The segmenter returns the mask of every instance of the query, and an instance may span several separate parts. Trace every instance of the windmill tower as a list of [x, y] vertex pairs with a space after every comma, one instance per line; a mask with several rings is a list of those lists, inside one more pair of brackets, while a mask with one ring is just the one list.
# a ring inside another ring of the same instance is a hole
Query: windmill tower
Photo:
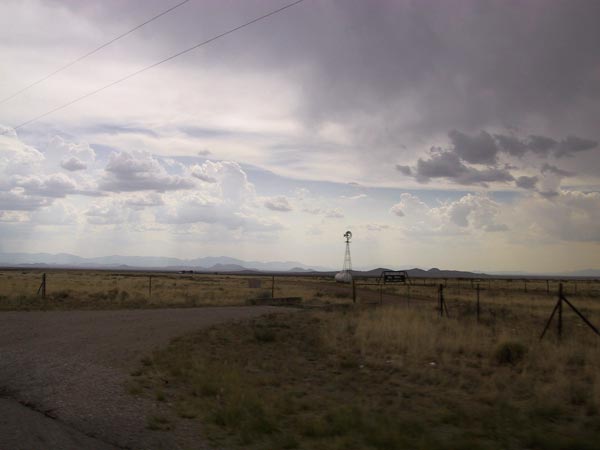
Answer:
[[348, 283], [352, 282], [352, 275], [351, 273], [352, 267], [350, 249], [350, 242], [353, 234], [349, 231], [345, 232], [344, 236], [346, 244], [344, 262], [342, 271], [335, 275], [335, 279], [337, 282]]

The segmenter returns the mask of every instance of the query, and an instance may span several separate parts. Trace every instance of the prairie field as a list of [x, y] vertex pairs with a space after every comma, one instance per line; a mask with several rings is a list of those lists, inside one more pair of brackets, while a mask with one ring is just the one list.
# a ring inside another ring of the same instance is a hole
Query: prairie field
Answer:
[[[600, 338], [564, 303], [561, 340], [557, 333], [557, 314], [542, 341], [539, 337], [557, 300], [558, 281], [538, 280], [411, 280], [411, 285], [376, 286], [373, 280], [361, 279], [356, 282], [356, 304], [349, 285], [337, 285], [324, 277], [301, 277], [275, 276], [275, 297], [301, 297], [304, 308], [281, 308], [283, 312], [247, 321], [219, 325], [174, 339], [169, 345], [144, 356], [124, 386], [130, 395], [143, 397], [157, 403], [156, 411], [147, 413], [147, 427], [154, 432], [169, 433], [192, 429], [217, 448], [380, 449], [596, 449], [600, 440]], [[71, 271], [47, 272], [47, 294], [44, 300], [35, 295], [42, 273], [6, 271], [1, 274], [0, 292], [3, 309], [173, 307], [246, 304], [271, 297], [272, 276], [261, 276], [261, 288], [249, 288], [251, 275], [152, 274], [152, 296], [148, 291], [148, 274]], [[589, 280], [563, 280], [563, 294], [597, 328], [600, 324], [599, 282]], [[439, 284], [443, 285], [447, 309], [441, 317], [439, 307]], [[478, 283], [480, 300], [479, 319], [476, 306]]]
[[[557, 301], [559, 280], [506, 280], [412, 279], [409, 284], [376, 285], [376, 279], [357, 279], [354, 286], [336, 284], [330, 277], [119, 272], [71, 270], [46, 271], [46, 297], [38, 293], [43, 271], [7, 270], [0, 272], [0, 310], [99, 309], [223, 306], [275, 302], [281, 297], [302, 299], [296, 308], [281, 308], [282, 312], [246, 321], [218, 325], [176, 338], [169, 345], [144, 356], [123, 386], [130, 395], [156, 402], [157, 408], [147, 413], [147, 429], [164, 434], [193, 429], [199, 440], [206, 439], [216, 448], [285, 449], [597, 449], [600, 438], [600, 337], [563, 301], [561, 338], [556, 313], [543, 341], [539, 337]], [[600, 327], [600, 283], [596, 280], [562, 280], [564, 296], [595, 326]], [[440, 312], [440, 288], [447, 306]]]
[[[76, 270], [0, 270], [0, 309], [102, 309], [212, 306], [240, 305], [272, 297], [299, 297], [305, 305], [350, 304], [353, 298], [352, 285], [335, 283], [331, 276], [309, 276], [237, 274], [222, 274]], [[471, 303], [475, 300], [477, 284], [479, 285], [481, 301], [496, 305], [534, 308], [548, 301], [556, 294], [559, 282], [563, 283], [565, 295], [585, 301], [600, 298], [600, 280], [488, 279], [477, 280], [420, 278], [410, 280], [410, 284], [388, 284], [380, 287], [375, 278], [356, 278], [356, 303], [390, 303], [418, 301], [432, 301], [438, 298], [439, 284], [443, 285], [445, 300]], [[41, 296], [40, 288], [43, 274], [46, 274], [46, 297]], [[256, 281], [260, 287], [249, 287]]]

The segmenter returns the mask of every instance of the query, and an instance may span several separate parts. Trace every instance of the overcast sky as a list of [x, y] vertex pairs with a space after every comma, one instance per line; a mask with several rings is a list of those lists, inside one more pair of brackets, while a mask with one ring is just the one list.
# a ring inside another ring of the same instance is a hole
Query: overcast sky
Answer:
[[[345, 229], [352, 229], [354, 266], [413, 266], [476, 270], [564, 271], [600, 267], [600, 1], [461, 1], [308, 0], [21, 128], [13, 127], [131, 73], [288, 3], [280, 0], [193, 0], [18, 96], [0, 104], [0, 252], [66, 252], [84, 256], [151, 255], [187, 258], [224, 255], [254, 260], [296, 260], [307, 264], [337, 267], [343, 263]], [[181, 0], [3, 0], [0, 6], [0, 100], [173, 5]]]

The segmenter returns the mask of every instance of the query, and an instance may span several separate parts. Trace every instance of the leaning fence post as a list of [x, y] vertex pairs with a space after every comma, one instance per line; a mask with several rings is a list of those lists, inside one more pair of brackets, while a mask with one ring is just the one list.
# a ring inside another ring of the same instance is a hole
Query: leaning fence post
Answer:
[[43, 273], [42, 276], [42, 281], [38, 289], [37, 294], [42, 296], [42, 298], [45, 298], [46, 296], [46, 273]]
[[549, 281], [547, 278], [546, 282], [547, 288], [547, 292], [549, 295], [550, 291], [549, 285]]

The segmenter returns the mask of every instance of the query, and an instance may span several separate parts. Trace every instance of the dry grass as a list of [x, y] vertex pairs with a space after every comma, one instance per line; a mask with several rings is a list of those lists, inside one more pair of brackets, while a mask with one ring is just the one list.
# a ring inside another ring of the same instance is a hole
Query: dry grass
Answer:
[[[36, 293], [40, 285], [43, 270], [5, 270], [0, 272], [0, 310], [16, 309], [89, 309], [157, 307], [179, 307], [237, 305], [246, 304], [250, 299], [271, 296], [272, 278], [267, 276], [159, 273], [137, 272], [117, 272], [82, 270], [47, 270], [47, 299], [41, 299]], [[297, 277], [280, 275], [276, 277], [275, 297], [301, 297], [305, 305], [348, 304], [352, 302], [352, 290], [350, 285], [336, 284], [331, 277]], [[545, 308], [548, 300], [545, 280], [527, 281], [527, 292], [523, 291], [525, 281], [487, 280], [481, 282], [481, 297], [483, 302], [499, 307], [535, 308], [538, 304]], [[446, 284], [445, 295], [449, 302], [455, 301], [472, 304], [475, 296], [475, 283], [467, 280], [448, 280], [418, 279], [411, 281], [412, 285], [386, 285], [383, 290], [386, 302], [404, 301], [408, 297], [413, 300], [433, 301], [437, 296], [438, 283]], [[600, 282], [592, 280], [565, 281], [565, 292], [569, 297], [593, 306], [600, 297]], [[379, 287], [361, 285], [375, 280], [358, 280], [358, 302], [371, 302], [379, 300]], [[261, 287], [257, 289], [249, 288], [249, 280], [258, 278], [261, 282]], [[549, 285], [552, 293], [556, 293], [557, 283], [552, 280]], [[152, 276], [152, 293], [149, 292], [149, 280]]]
[[538, 337], [549, 309], [538, 315], [536, 310], [479, 323], [471, 315], [440, 318], [429, 301], [407, 307], [401, 305], [299, 313], [266, 317], [247, 323], [220, 326], [175, 340], [169, 347], [153, 355], [152, 364], [143, 366], [139, 380], [148, 396], [155, 397], [158, 389], [172, 405], [180, 420], [202, 420], [207, 435], [217, 446], [232, 448], [295, 448], [320, 449], [365, 448], [396, 449], [593, 449], [600, 440], [600, 340], [589, 330], [576, 326], [578, 319], [565, 313], [566, 333], [560, 345], [552, 334], [541, 343]]
[[[251, 299], [271, 297], [272, 280], [270, 276], [241, 276], [198, 274], [154, 273], [113, 273], [102, 271], [64, 270], [47, 271], [47, 296], [44, 300], [36, 294], [41, 283], [42, 271], [0, 271], [0, 310], [28, 309], [93, 309], [211, 306], [246, 305]], [[277, 277], [275, 295], [289, 297], [296, 296], [304, 298], [306, 302], [331, 303], [348, 302], [348, 293], [341, 296], [337, 292], [329, 294], [321, 292], [318, 286], [303, 286], [302, 281], [293, 277]], [[260, 278], [261, 288], [249, 288], [249, 280]], [[152, 286], [151, 295], [149, 289], [151, 275]]]

